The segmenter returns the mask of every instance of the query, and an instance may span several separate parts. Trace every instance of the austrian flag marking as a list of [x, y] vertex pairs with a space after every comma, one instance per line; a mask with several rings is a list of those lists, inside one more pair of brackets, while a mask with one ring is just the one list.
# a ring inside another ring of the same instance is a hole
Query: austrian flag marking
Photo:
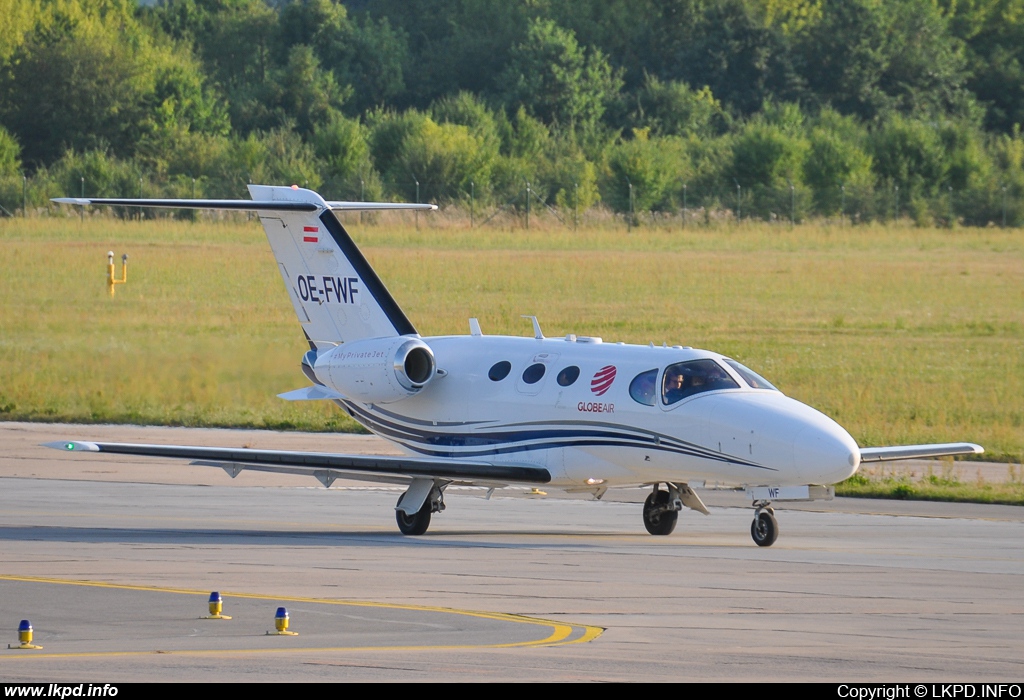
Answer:
[[610, 388], [615, 379], [617, 371], [616, 367], [612, 365], [607, 365], [596, 372], [591, 382], [591, 391], [597, 396], [601, 396], [607, 392]]
[[319, 228], [315, 226], [304, 226], [303, 229], [304, 234], [303, 238], [303, 242], [310, 243], [317, 243], [319, 239], [319, 235], [309, 235], [312, 234], [319, 234]]

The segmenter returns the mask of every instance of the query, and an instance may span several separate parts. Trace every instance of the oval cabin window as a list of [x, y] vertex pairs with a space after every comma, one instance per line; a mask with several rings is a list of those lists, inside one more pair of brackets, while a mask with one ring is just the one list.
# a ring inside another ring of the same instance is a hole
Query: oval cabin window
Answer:
[[507, 377], [511, 370], [511, 363], [508, 361], [501, 361], [494, 364], [490, 369], [487, 376], [493, 381], [497, 382]]

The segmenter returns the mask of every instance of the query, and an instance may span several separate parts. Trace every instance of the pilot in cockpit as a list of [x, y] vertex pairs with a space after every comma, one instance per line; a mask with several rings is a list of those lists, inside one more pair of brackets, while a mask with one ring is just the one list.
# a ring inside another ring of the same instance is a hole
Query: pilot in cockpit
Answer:
[[687, 392], [684, 390], [685, 376], [678, 366], [668, 367], [666, 371], [663, 383], [663, 399], [666, 404], [671, 404], [679, 400], [685, 396]]

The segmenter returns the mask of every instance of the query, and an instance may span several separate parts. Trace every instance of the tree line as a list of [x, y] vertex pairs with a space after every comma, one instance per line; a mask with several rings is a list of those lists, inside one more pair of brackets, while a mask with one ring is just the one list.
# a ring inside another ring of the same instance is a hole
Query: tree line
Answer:
[[7, 212], [42, 207], [50, 196], [244, 196], [247, 182], [305, 185], [338, 199], [394, 199], [520, 207], [531, 201], [557, 209], [583, 210], [601, 203], [618, 212], [728, 209], [763, 218], [847, 215], [866, 220], [909, 215], [919, 222], [1024, 223], [1024, 67], [1024, 0], [361, 0], [169, 0], [143, 7], [133, 0], [0, 0], [0, 203]]

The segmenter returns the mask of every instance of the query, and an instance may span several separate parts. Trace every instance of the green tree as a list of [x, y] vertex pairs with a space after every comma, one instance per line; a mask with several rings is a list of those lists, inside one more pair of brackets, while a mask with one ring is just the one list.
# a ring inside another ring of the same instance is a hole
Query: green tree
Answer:
[[933, 0], [902, 0], [896, 3], [877, 0], [836, 0], [822, 5], [822, 17], [799, 43], [799, 50], [808, 69], [805, 74], [810, 93], [821, 104], [830, 104], [841, 112], [870, 120], [893, 110], [905, 113], [942, 114], [953, 112], [968, 113], [972, 108], [969, 95], [964, 89], [966, 66], [962, 42], [950, 33], [947, 19]]
[[20, 157], [21, 149], [17, 139], [12, 135], [0, 124], [0, 176], [13, 176], [19, 174], [21, 170], [21, 161]]
[[867, 138], [867, 131], [851, 117], [844, 117], [832, 110], [824, 110], [810, 131], [808, 152], [803, 165], [803, 180], [813, 191], [815, 209], [821, 214], [831, 215], [839, 211], [844, 199], [843, 188], [849, 190], [851, 199], [862, 190], [873, 186], [872, 157], [863, 149]]
[[665, 0], [659, 3], [649, 53], [652, 57], [648, 70], [664, 80], [680, 80], [692, 85], [706, 85], [727, 109], [746, 115], [754, 114], [767, 99], [797, 99], [803, 97], [805, 77], [800, 72], [801, 65], [792, 41], [779, 23], [768, 22], [759, 4], [741, 0]]
[[578, 43], [573, 33], [548, 20], [537, 19], [530, 23], [526, 39], [513, 48], [511, 59], [501, 82], [507, 86], [506, 99], [510, 106], [522, 105], [534, 115], [571, 133], [592, 134], [605, 111], [606, 104], [617, 92], [623, 83], [599, 49], [584, 50]]
[[788, 187], [789, 183], [802, 183], [803, 170], [809, 144], [802, 135], [790, 133], [781, 126], [760, 120], [756, 120], [744, 128], [737, 137], [733, 145], [733, 160], [729, 175], [746, 188], [760, 187], [775, 188]]
[[944, 146], [936, 129], [924, 121], [894, 114], [872, 133], [870, 144], [876, 175], [885, 182], [899, 187], [905, 202], [912, 197], [932, 196], [946, 179], [948, 167]]
[[721, 134], [729, 127], [729, 117], [707, 86], [699, 90], [693, 90], [683, 81], [662, 81], [654, 76], [647, 76], [645, 83], [636, 96], [636, 110], [629, 116], [634, 128], [649, 128], [652, 134], [664, 136], [673, 135], [678, 136], [693, 135], [705, 137]]
[[109, 149], [120, 158], [133, 156], [140, 142], [161, 129], [174, 126], [222, 132], [226, 125], [214, 95], [206, 87], [198, 67], [182, 47], [155, 44], [138, 26], [128, 22], [110, 25], [97, 18], [86, 17], [39, 27], [17, 51], [7, 70], [0, 74], [0, 120], [18, 136], [26, 160], [34, 167], [55, 161], [65, 150]]
[[382, 197], [380, 177], [372, 166], [366, 128], [357, 120], [347, 118], [337, 113], [316, 127], [311, 142], [318, 158], [323, 164], [326, 188], [344, 198], [353, 200]]
[[631, 205], [634, 213], [672, 207], [671, 196], [681, 185], [688, 170], [688, 160], [684, 141], [677, 137], [651, 137], [645, 129], [634, 130], [632, 139], [624, 140], [613, 146], [608, 155], [609, 173], [602, 186], [602, 199], [619, 212], [629, 212]]

